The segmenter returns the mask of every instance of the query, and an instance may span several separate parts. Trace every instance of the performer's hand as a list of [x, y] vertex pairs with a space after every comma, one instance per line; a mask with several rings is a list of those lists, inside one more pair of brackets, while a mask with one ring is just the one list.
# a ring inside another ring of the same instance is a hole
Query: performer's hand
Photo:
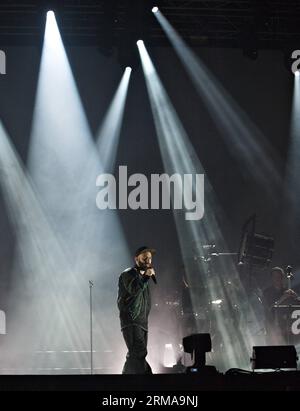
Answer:
[[284, 294], [291, 297], [297, 298], [297, 294], [291, 289], [289, 289], [285, 291]]
[[155, 275], [155, 270], [153, 268], [149, 268], [145, 271], [144, 275], [151, 277], [153, 275]]

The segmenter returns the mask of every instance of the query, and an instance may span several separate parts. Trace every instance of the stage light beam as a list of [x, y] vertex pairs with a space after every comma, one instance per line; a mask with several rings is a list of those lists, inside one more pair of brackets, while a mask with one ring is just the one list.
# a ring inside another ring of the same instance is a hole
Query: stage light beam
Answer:
[[[0, 173], [0, 180], [1, 186], [4, 191], [7, 208], [16, 236], [17, 250], [11, 275], [11, 282], [14, 286], [9, 298], [12, 309], [10, 313], [10, 338], [6, 339], [12, 353], [19, 352], [23, 354], [19, 359], [21, 368], [23, 364], [28, 364], [28, 356], [35, 364], [37, 360], [33, 356], [35, 349], [42, 347], [49, 337], [54, 348], [59, 339], [63, 339], [63, 344], [80, 344], [82, 326], [70, 308], [69, 301], [70, 294], [77, 292], [67, 287], [67, 279], [71, 277], [70, 267], [58, 239], [54, 233], [45, 214], [31, 180], [26, 171], [4, 128], [0, 122], [0, 168], [4, 171]], [[80, 367], [84, 365], [81, 358], [74, 358], [74, 363]], [[28, 290], [30, 290], [30, 301], [27, 301], [28, 297]], [[26, 332], [29, 323], [31, 332]]]
[[[201, 283], [207, 287], [210, 301], [216, 300], [216, 296], [223, 301], [229, 301], [233, 306], [237, 306], [240, 300], [233, 286], [229, 291], [227, 287], [228, 280], [236, 280], [238, 276], [232, 260], [227, 263], [221, 268], [224, 275], [211, 277], [208, 273], [205, 261], [205, 256], [200, 244], [208, 244], [212, 241], [223, 249], [227, 248], [220, 228], [218, 219], [222, 214], [212, 187], [206, 175], [205, 180], [205, 213], [203, 219], [199, 221], [185, 221], [182, 210], [174, 210], [174, 217], [182, 255], [188, 279], [193, 307], [199, 306], [199, 296], [196, 291]], [[145, 78], [161, 153], [165, 171], [169, 174], [179, 173], [180, 175], [189, 174], [205, 174], [203, 167], [164, 88], [143, 42], [139, 42], [138, 46]], [[221, 310], [216, 310], [215, 316], [219, 332], [221, 333], [228, 358], [224, 368], [231, 364], [248, 366], [247, 348], [251, 349], [252, 339], [246, 325], [242, 330], [237, 330], [234, 323], [235, 319], [234, 314], [231, 319]], [[195, 273], [193, 253], [191, 244], [197, 244], [197, 276]], [[245, 300], [246, 295], [242, 285], [240, 285], [240, 292]], [[227, 320], [231, 321], [230, 326]]]
[[285, 182], [285, 198], [283, 203], [285, 207], [285, 211], [282, 217], [282, 223], [284, 232], [286, 239], [292, 250], [296, 253], [299, 251], [297, 246], [300, 238], [300, 213], [299, 209], [300, 193], [299, 183], [300, 169], [299, 163], [300, 153], [300, 76], [295, 74], [294, 79], [294, 85], [292, 106], [290, 132], [290, 139], [288, 152]]
[[252, 177], [254, 182], [260, 185], [264, 191], [273, 200], [277, 203], [276, 193], [282, 184], [282, 178], [280, 172], [280, 166], [282, 162], [280, 155], [272, 146], [264, 135], [239, 106], [203, 62], [191, 49], [178, 34], [162, 13], [158, 10], [155, 14], [155, 16], [174, 48], [184, 67], [190, 76], [196, 90], [207, 106], [210, 114], [229, 150], [241, 165], [241, 172]]
[[[86, 317], [89, 313], [89, 297], [88, 288], [89, 280], [93, 280], [95, 285], [93, 289], [94, 301], [101, 301], [101, 318], [94, 312], [94, 334], [98, 334], [98, 347], [103, 355], [114, 339], [119, 320], [116, 306], [112, 311], [111, 302], [114, 297], [116, 280], [119, 270], [119, 264], [127, 266], [130, 261], [127, 244], [116, 214], [109, 212], [101, 212], [95, 207], [96, 191], [96, 177], [104, 172], [101, 156], [94, 141], [88, 124], [69, 62], [54, 15], [47, 17], [34, 112], [28, 160], [29, 171], [52, 229], [60, 241], [62, 249], [71, 269], [62, 275], [63, 269], [59, 267], [52, 275], [56, 278], [60, 274], [64, 282], [68, 284], [68, 309], [71, 315], [76, 317], [76, 323], [81, 323], [81, 330], [77, 332], [78, 340], [65, 347], [57, 332], [57, 344], [72, 351], [87, 350], [89, 345], [89, 322]], [[44, 325], [48, 329], [44, 334], [44, 344], [51, 348], [52, 340], [56, 325], [51, 317], [52, 313], [48, 310], [45, 314]], [[130, 70], [125, 70], [121, 90], [124, 91], [129, 82]], [[63, 292], [58, 280], [50, 291], [55, 295]], [[113, 156], [106, 146], [106, 161]], [[119, 130], [120, 124], [119, 118], [113, 125]], [[117, 106], [123, 108], [124, 101], [119, 100]], [[115, 252], [120, 257], [116, 267]], [[119, 370], [119, 364], [110, 364]], [[110, 274], [115, 272], [115, 278]], [[53, 253], [54, 261], [57, 256]]]
[[114, 168], [119, 139], [123, 118], [126, 100], [132, 68], [127, 67], [124, 72], [121, 80], [106, 114], [97, 134], [97, 143], [103, 169], [106, 172], [113, 173]]

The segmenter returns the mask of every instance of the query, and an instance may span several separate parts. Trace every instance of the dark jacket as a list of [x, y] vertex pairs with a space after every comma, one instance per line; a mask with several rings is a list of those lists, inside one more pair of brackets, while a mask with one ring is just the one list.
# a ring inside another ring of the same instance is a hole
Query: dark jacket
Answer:
[[128, 326], [133, 325], [139, 326], [147, 331], [148, 329], [148, 317], [151, 306], [151, 299], [149, 287], [149, 278], [151, 277], [141, 275], [136, 267], [125, 270], [120, 276], [119, 279], [118, 302], [118, 306], [120, 314], [121, 329]]

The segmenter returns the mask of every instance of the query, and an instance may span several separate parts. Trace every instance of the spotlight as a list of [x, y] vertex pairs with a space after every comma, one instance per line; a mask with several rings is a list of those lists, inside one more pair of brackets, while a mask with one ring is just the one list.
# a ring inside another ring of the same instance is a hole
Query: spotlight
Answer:
[[212, 303], [210, 304], [219, 305], [221, 304], [223, 300], [221, 299], [217, 299], [210, 302]]
[[170, 368], [168, 367], [173, 367], [176, 362], [175, 355], [172, 343], [167, 343], [169, 344], [165, 344], [164, 356], [164, 360], [163, 361], [165, 367]]
[[47, 18], [54, 18], [55, 16], [54, 11], [50, 10], [47, 12]]
[[136, 46], [141, 46], [143, 44], [143, 40], [138, 40], [136, 44], [138, 45]]
[[130, 73], [132, 70], [132, 68], [128, 66], [127, 66], [125, 70], [126, 72]]
[[159, 12], [157, 11], [159, 10], [158, 7], [153, 7], [152, 10], [153, 13]]
[[300, 76], [300, 71], [298, 70], [295, 72], [295, 76], [298, 77]]

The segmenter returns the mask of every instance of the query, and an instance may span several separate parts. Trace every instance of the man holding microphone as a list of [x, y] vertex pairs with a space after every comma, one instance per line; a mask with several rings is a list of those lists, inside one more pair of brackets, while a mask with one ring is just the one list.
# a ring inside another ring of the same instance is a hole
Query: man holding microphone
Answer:
[[137, 249], [134, 256], [135, 266], [126, 270], [119, 276], [118, 305], [120, 316], [121, 329], [128, 351], [122, 373], [125, 374], [152, 374], [151, 366], [146, 362], [147, 350], [148, 324], [148, 318], [151, 307], [151, 298], [149, 284], [150, 277], [156, 283], [155, 271], [152, 267], [152, 258], [156, 251], [146, 246]]

